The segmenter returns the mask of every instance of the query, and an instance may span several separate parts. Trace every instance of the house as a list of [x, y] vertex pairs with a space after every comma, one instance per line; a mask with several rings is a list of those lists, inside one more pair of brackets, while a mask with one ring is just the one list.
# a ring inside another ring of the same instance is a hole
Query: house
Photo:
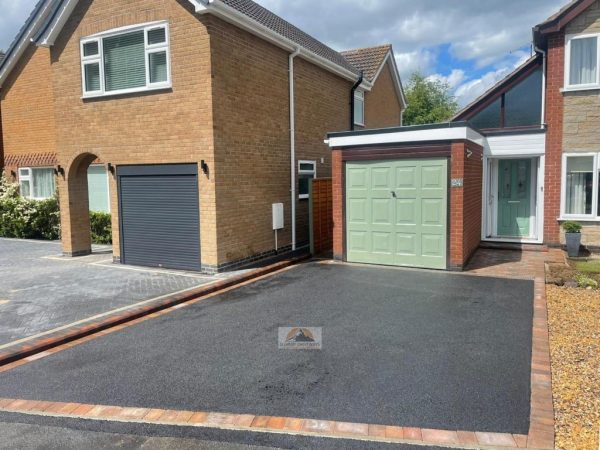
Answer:
[[[302, 247], [308, 240], [308, 179], [331, 175], [331, 156], [322, 138], [329, 131], [400, 125], [406, 104], [391, 47], [339, 53], [250, 0], [41, 0], [12, 43], [0, 68], [0, 80], [5, 172], [20, 182], [24, 193], [32, 192], [34, 197], [49, 194], [53, 180], [60, 196], [63, 251], [67, 255], [85, 255], [91, 251], [88, 208], [107, 197], [112, 217], [114, 259], [124, 263], [215, 272], [234, 268], [263, 257]], [[284, 228], [273, 232], [273, 204], [283, 204]]]
[[600, 248], [600, 196], [598, 192], [600, 163], [600, 98], [599, 38], [600, 34], [600, 0], [578, 0], [570, 3], [549, 19], [533, 28], [535, 51], [530, 59], [456, 115], [451, 123], [413, 127], [392, 127], [383, 130], [328, 133], [328, 141], [333, 153], [334, 219], [334, 258], [347, 261], [461, 270], [483, 240], [494, 245], [519, 244], [558, 246], [564, 241], [559, 225], [565, 220], [578, 220], [584, 225], [583, 243], [592, 249]]

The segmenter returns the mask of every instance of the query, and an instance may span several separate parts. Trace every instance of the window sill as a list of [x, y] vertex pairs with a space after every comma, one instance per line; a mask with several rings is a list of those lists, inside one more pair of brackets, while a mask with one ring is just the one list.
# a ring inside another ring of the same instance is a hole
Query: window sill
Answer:
[[561, 94], [562, 93], [577, 92], [600, 90], [600, 85], [587, 85], [589, 86], [573, 87], [564, 87], [560, 89]]
[[566, 217], [562, 216], [557, 219], [559, 222], [572, 221], [579, 222], [583, 222], [600, 223], [600, 217]]
[[95, 93], [85, 94], [81, 96], [82, 101], [83, 100], [116, 97], [142, 93], [147, 93], [172, 89], [172, 83], [166, 83], [150, 87], [146, 87], [129, 89], [109, 92], [101, 93]]
[[300, 200], [308, 200], [310, 198], [309, 195], [299, 195], [298, 198]]

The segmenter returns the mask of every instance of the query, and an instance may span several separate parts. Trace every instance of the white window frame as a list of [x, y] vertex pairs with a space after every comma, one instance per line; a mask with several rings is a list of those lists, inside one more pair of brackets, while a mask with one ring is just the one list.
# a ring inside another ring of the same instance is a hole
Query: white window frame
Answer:
[[[311, 175], [313, 176], [312, 180], [317, 178], [317, 162], [314, 160], [299, 160], [298, 163], [298, 175]], [[301, 169], [301, 165], [303, 165], [304, 164], [309, 164], [313, 166], [312, 170]], [[308, 194], [299, 194], [298, 197], [300, 199], [307, 199], [311, 196]]]
[[[587, 90], [600, 89], [600, 33], [585, 33], [587, 34], [567, 35], [565, 38], [565, 56], [564, 79], [564, 87], [561, 91], [574, 91]], [[596, 70], [596, 82], [590, 84], [570, 85], [570, 79], [571, 55], [571, 42], [578, 39], [584, 39], [586, 38], [596, 38], [598, 42], [597, 43]]]
[[[598, 207], [599, 195], [598, 180], [600, 168], [600, 153], [578, 153], [563, 153], [562, 158], [562, 170], [561, 193], [561, 204], [560, 206], [561, 216], [559, 220], [596, 221], [600, 221], [600, 216], [598, 216]], [[592, 214], [567, 214], [566, 211], [567, 165], [567, 159], [570, 157], [593, 157], [593, 175], [592, 208]]]
[[[54, 171], [54, 167], [45, 166], [41, 166], [37, 167], [18, 167], [18, 175], [19, 189], [21, 194], [21, 182], [24, 181], [29, 181], [30, 196], [23, 196], [23, 197], [35, 200], [45, 200], [52, 197], [34, 197], [33, 194], [34, 190], [33, 177], [33, 170], [45, 169]], [[26, 170], [28, 172], [26, 176], [21, 173]], [[54, 189], [56, 192], [56, 180], [54, 180]]]
[[[355, 125], [361, 126], [365, 127], [365, 94], [363, 90], [357, 89], [354, 93], [354, 115], [353, 120]], [[361, 101], [360, 102], [362, 113], [362, 119], [363, 117], [362, 123], [357, 121], [356, 120], [356, 109], [358, 104], [357, 100]]]
[[[170, 35], [168, 22], [164, 21], [158, 21], [113, 29], [80, 39], [80, 52], [82, 83], [82, 98], [89, 98], [122, 95], [134, 93], [172, 88], [171, 72]], [[144, 30], [145, 60], [146, 85], [141, 87], [132, 88], [110, 91], [106, 91], [105, 86], [103, 39], [129, 33]], [[166, 52], [167, 74], [167, 80], [163, 82], [150, 83], [149, 55], [157, 52]], [[99, 64], [100, 74], [100, 90], [92, 91], [86, 91], [85, 74], [85, 66], [90, 64]], [[151, 45], [148, 42], [148, 32], [160, 28], [165, 28], [165, 42]], [[93, 42], [97, 42], [99, 51], [98, 55], [88, 56], [84, 56], [84, 45]]]

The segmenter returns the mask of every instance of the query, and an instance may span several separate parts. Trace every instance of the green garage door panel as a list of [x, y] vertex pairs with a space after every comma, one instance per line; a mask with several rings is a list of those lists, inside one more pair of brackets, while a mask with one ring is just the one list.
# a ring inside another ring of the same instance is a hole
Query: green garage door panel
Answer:
[[347, 260], [353, 262], [446, 269], [447, 217], [447, 159], [410, 159], [406, 160], [346, 163], [346, 218]]

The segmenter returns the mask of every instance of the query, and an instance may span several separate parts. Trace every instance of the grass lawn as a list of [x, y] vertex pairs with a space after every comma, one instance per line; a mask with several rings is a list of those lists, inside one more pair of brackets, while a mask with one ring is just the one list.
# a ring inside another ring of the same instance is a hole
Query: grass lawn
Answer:
[[583, 449], [598, 449], [598, 440], [600, 425], [600, 291], [569, 288], [546, 285], [549, 320], [553, 393], [556, 422], [556, 448], [560, 450]]
[[596, 260], [591, 260], [593, 261], [580, 261], [575, 263], [575, 269], [581, 272], [594, 273], [600, 273], [600, 261]]

